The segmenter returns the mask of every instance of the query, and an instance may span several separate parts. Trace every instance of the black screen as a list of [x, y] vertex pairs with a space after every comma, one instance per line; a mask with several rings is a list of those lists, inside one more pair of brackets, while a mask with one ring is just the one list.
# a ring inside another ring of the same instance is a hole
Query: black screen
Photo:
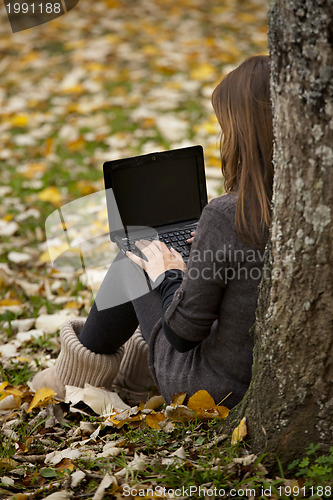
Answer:
[[111, 170], [112, 186], [122, 221], [125, 226], [159, 226], [187, 220], [199, 219], [202, 209], [198, 178], [198, 160], [196, 156], [177, 158], [167, 158], [152, 155], [139, 165], [130, 164], [119, 166]]

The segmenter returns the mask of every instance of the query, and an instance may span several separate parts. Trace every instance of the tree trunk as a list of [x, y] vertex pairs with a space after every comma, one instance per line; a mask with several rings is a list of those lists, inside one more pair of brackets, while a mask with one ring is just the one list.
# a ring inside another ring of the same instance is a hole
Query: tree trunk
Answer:
[[303, 455], [311, 442], [321, 444], [324, 452], [333, 444], [333, 376], [332, 339], [333, 325], [332, 269], [333, 149], [333, 109], [332, 0], [278, 0], [271, 5], [269, 17], [269, 39], [272, 74], [272, 91], [275, 143], [274, 161], [275, 166], [273, 219], [268, 254], [269, 259], [262, 281], [255, 328], [255, 345], [252, 383], [244, 399], [233, 413], [238, 419], [245, 414], [254, 452], [275, 452], [285, 466], [295, 457]]

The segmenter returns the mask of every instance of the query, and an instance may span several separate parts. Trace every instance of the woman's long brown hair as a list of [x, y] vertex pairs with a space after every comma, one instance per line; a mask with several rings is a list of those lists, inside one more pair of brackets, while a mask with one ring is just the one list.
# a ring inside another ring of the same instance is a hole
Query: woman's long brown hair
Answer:
[[213, 92], [212, 103], [222, 130], [221, 143], [221, 154], [222, 170], [226, 192], [234, 192], [238, 193], [235, 221], [235, 226], [237, 233], [244, 242], [262, 248], [265, 244], [271, 219], [271, 206], [273, 175], [272, 153], [273, 147], [272, 112], [270, 98], [270, 68], [268, 56], [255, 56], [246, 60], [237, 68], [226, 76]]

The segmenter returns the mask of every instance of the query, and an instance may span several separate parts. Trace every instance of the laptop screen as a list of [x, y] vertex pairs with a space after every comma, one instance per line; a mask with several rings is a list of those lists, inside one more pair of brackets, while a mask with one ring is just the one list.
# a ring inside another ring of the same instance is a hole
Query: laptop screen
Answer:
[[202, 148], [197, 146], [160, 153], [155, 153], [138, 157], [115, 161], [107, 162], [104, 166], [105, 188], [112, 188], [122, 221], [124, 226], [144, 226], [155, 227], [190, 220], [199, 219], [203, 208], [207, 201]]

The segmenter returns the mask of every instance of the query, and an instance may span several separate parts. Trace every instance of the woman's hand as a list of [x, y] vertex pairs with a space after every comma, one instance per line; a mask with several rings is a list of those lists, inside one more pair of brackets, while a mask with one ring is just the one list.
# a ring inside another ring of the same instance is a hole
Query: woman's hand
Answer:
[[187, 243], [192, 244], [194, 240], [195, 232], [194, 230], [192, 233], [191, 231], [191, 238], [187, 239]]
[[132, 261], [146, 271], [152, 281], [154, 281], [162, 274], [166, 271], [172, 269], [179, 269], [185, 272], [186, 266], [180, 253], [172, 248], [170, 250], [165, 243], [155, 240], [151, 241], [145, 240], [136, 241], [136, 245], [147, 260], [147, 261], [129, 251], [125, 253]]

